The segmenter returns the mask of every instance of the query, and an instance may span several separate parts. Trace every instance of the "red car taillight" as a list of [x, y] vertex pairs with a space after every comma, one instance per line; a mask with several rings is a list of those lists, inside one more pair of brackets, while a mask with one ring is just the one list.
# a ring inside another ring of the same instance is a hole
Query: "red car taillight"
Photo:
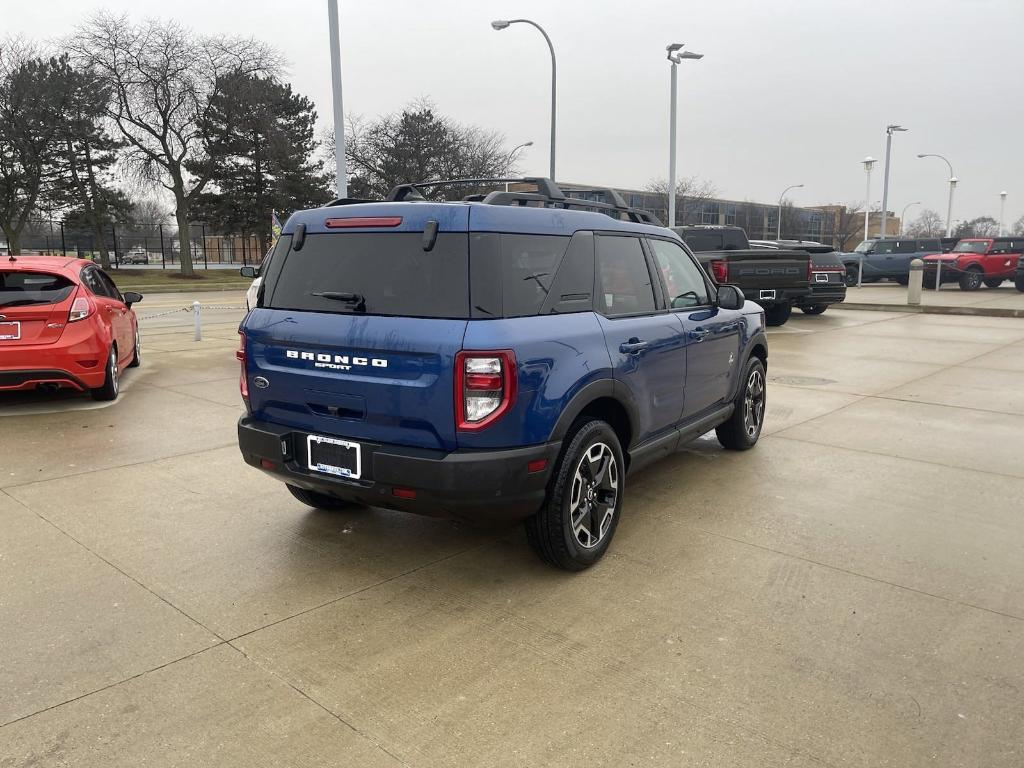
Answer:
[[236, 352], [236, 358], [240, 363], [240, 378], [239, 383], [241, 396], [248, 406], [249, 395], [246, 368], [246, 337], [244, 331], [239, 331], [240, 339], [240, 344], [239, 348]]
[[455, 413], [457, 429], [461, 431], [473, 431], [481, 429], [492, 423], [509, 410], [515, 400], [516, 390], [516, 364], [514, 354], [511, 350], [494, 351], [461, 351], [456, 356], [455, 397]]
[[726, 261], [722, 260], [712, 260], [710, 263], [712, 275], [717, 283], [726, 283], [728, 278], [728, 266]]
[[73, 302], [69, 312], [68, 321], [69, 323], [78, 321], [86, 318], [92, 313], [93, 309], [91, 304], [87, 298], [83, 297], [77, 297]]

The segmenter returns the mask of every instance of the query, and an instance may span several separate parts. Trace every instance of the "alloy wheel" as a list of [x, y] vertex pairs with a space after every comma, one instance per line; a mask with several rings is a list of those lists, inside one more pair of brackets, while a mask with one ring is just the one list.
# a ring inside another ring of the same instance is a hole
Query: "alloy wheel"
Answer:
[[578, 544], [585, 549], [590, 549], [599, 545], [609, 531], [614, 516], [619, 495], [619, 469], [614, 453], [606, 443], [595, 443], [589, 447], [580, 459], [573, 478], [569, 504], [569, 516], [573, 534]]
[[765, 398], [764, 378], [760, 370], [752, 370], [748, 378], [744, 398], [744, 427], [747, 434], [751, 439], [758, 435], [763, 421]]

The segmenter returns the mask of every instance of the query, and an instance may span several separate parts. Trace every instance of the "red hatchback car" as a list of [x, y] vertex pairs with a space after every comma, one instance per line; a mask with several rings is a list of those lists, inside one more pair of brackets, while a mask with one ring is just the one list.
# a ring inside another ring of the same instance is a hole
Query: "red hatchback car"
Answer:
[[90, 392], [96, 400], [113, 400], [118, 396], [120, 371], [126, 366], [137, 366], [140, 361], [140, 345], [137, 319], [131, 306], [142, 299], [141, 294], [129, 292], [122, 295], [108, 275], [90, 261], [50, 256], [13, 256], [0, 261], [0, 390], [53, 389], [64, 387]]

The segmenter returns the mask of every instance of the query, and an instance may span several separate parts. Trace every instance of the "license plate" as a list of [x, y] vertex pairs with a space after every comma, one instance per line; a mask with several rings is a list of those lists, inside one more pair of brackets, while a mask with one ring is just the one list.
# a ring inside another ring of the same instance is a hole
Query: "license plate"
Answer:
[[307, 437], [308, 459], [309, 470], [351, 479], [359, 479], [361, 475], [361, 447], [358, 443], [324, 436], [310, 435]]
[[829, 283], [829, 275], [826, 273], [817, 272], [819, 273], [814, 273], [814, 278], [817, 283]]
[[18, 340], [21, 336], [21, 325], [19, 321], [12, 321], [10, 322], [0, 322], [0, 340]]
[[760, 290], [759, 297], [761, 299], [767, 299], [774, 300], [776, 297], [776, 291], [773, 289], [769, 290]]

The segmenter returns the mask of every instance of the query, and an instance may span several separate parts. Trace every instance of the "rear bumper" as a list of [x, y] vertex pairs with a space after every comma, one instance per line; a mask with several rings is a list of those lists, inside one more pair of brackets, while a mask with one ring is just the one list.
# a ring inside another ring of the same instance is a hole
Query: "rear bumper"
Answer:
[[0, 391], [25, 390], [34, 388], [40, 384], [55, 384], [81, 391], [101, 387], [104, 382], [109, 342], [98, 335], [91, 319], [69, 324], [63, 331], [59, 339], [47, 344], [29, 344], [5, 345], [0, 341]]
[[67, 371], [55, 369], [16, 370], [0, 369], [0, 391], [30, 390], [44, 384], [51, 384], [83, 391], [101, 386], [105, 373], [101, 371], [98, 383], [88, 383], [85, 378], [93, 379], [97, 376], [79, 377]]
[[801, 297], [794, 302], [797, 307], [839, 303], [845, 301], [846, 291], [846, 286], [843, 284], [838, 285], [830, 284], [826, 285], [822, 284], [821, 286], [812, 286], [810, 294], [807, 296]]
[[739, 285], [745, 297], [763, 306], [772, 306], [778, 304], [788, 303], [798, 305], [800, 301], [810, 297], [812, 292], [811, 287], [799, 288], [768, 288], [746, 287]]
[[[537, 512], [545, 498], [547, 483], [558, 455], [560, 443], [551, 443], [511, 449], [463, 452], [447, 452], [359, 441], [362, 452], [362, 477], [356, 481], [309, 470], [306, 449], [307, 432], [242, 416], [238, 424], [239, 447], [246, 462], [288, 484], [358, 503], [420, 514], [499, 524], [523, 519]], [[527, 472], [527, 463], [547, 459], [544, 470]], [[394, 488], [415, 491], [415, 499], [401, 498], [394, 495]]]

